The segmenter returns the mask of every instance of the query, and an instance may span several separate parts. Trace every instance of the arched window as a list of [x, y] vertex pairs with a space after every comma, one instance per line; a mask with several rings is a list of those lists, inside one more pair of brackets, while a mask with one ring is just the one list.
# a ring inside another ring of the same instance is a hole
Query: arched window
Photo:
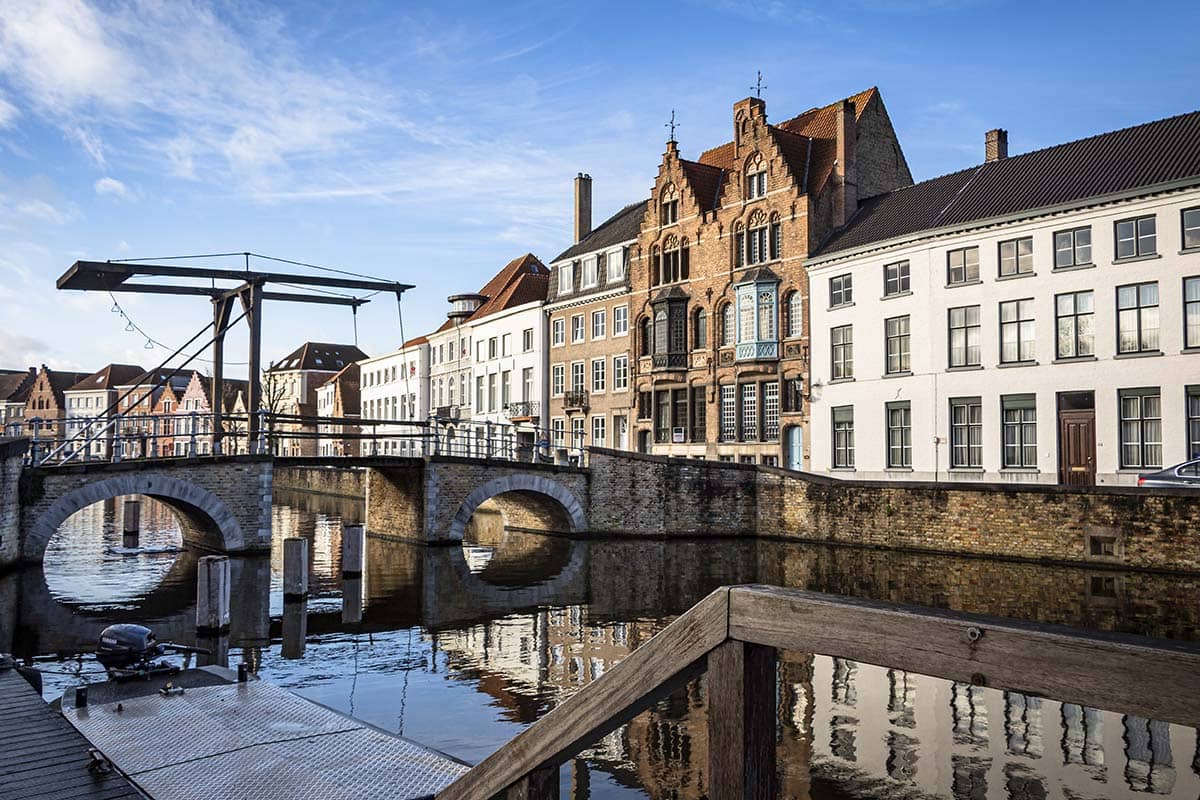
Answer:
[[777, 213], [772, 215], [770, 225], [770, 259], [775, 260], [782, 257], [782, 229], [780, 216]]
[[746, 248], [746, 262], [751, 265], [765, 262], [768, 258], [768, 224], [767, 215], [758, 209], [751, 215], [748, 226], [748, 232]]
[[660, 225], [663, 226], [669, 225], [677, 222], [679, 215], [679, 194], [674, 184], [667, 184], [664, 188], [660, 196]]
[[668, 335], [667, 312], [665, 306], [659, 306], [655, 311], [653, 324], [654, 338], [653, 349], [654, 353], [659, 353], [664, 354], [668, 352]]
[[693, 333], [693, 347], [696, 349], [702, 349], [707, 347], [707, 331], [708, 323], [706, 310], [702, 308], [698, 308], [695, 312], [694, 316]]
[[643, 317], [639, 322], [639, 351], [641, 356], [648, 356], [652, 354], [651, 339], [652, 327], [649, 317]]
[[721, 307], [720, 315], [721, 317], [721, 346], [730, 347], [736, 343], [735, 318], [733, 304], [726, 302]]
[[733, 249], [734, 247], [733, 260], [736, 268], [740, 268], [744, 265], [745, 235], [741, 223], [736, 223], [734, 226]]
[[652, 286], [658, 286], [662, 281], [662, 256], [657, 246], [652, 246], [650, 252], [650, 277]]
[[792, 338], [801, 336], [803, 328], [802, 303], [800, 292], [796, 291], [792, 291], [787, 295], [786, 304], [786, 337]]
[[664, 241], [661, 260], [655, 260], [655, 268], [657, 272], [658, 282], [664, 284], [677, 282], [688, 278], [689, 270], [689, 250], [686, 238], [681, 241], [673, 234], [666, 237]]
[[746, 199], [753, 199], [765, 196], [767, 192], [767, 163], [760, 153], [756, 153], [747, 160], [745, 169], [746, 181]]

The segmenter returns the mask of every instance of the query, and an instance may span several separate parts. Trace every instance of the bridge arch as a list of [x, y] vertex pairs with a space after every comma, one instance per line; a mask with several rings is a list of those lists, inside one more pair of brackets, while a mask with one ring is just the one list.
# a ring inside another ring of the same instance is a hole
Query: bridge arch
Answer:
[[587, 520], [583, 504], [573, 493], [559, 482], [543, 476], [524, 473], [515, 473], [493, 479], [475, 488], [460, 505], [449, 528], [448, 537], [449, 541], [462, 542], [467, 526], [476, 510], [487, 501], [506, 495], [524, 496], [536, 503], [551, 499], [563, 513], [569, 524], [571, 533], [587, 531]]
[[110, 478], [85, 483], [59, 496], [47, 507], [39, 513], [27, 528], [22, 545], [22, 560], [40, 562], [51, 538], [62, 524], [74, 513], [93, 504], [125, 495], [145, 495], [161, 502], [173, 510], [179, 518], [183, 538], [186, 543], [217, 551], [236, 551], [245, 549], [247, 544], [243, 530], [231, 509], [212, 492], [192, 482], [161, 474], [130, 472]]

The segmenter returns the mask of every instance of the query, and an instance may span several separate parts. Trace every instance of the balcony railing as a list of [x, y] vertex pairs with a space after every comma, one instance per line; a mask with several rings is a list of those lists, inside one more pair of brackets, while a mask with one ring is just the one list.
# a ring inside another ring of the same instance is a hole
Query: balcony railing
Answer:
[[652, 365], [654, 369], [686, 369], [688, 366], [688, 354], [685, 352], [674, 352], [672, 353], [655, 353], [652, 357]]
[[587, 410], [589, 406], [588, 394], [586, 390], [574, 390], [565, 392], [563, 401], [564, 405], [564, 409], [568, 410], [572, 409]]
[[736, 348], [736, 359], [740, 361], [747, 360], [774, 359], [778, 358], [778, 341], [757, 341], [753, 342], [739, 343]]
[[538, 418], [540, 411], [540, 403], [537, 401], [520, 401], [507, 404], [504, 408], [504, 412], [507, 418], [512, 419], [529, 419]]

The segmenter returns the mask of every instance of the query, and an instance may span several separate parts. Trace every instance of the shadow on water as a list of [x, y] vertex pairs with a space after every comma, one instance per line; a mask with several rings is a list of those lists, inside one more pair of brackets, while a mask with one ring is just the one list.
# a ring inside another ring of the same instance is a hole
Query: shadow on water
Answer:
[[[745, 539], [691, 541], [577, 540], [505, 528], [503, 516], [484, 507], [470, 527], [463, 547], [425, 547], [369, 536], [362, 578], [343, 579], [340, 562], [342, 526], [363, 520], [361, 501], [279, 491], [273, 516], [273, 554], [235, 561], [230, 658], [245, 660], [264, 677], [334, 707], [475, 762], [614, 665], [718, 585], [753, 582], [1036, 621], [1200, 641], [1200, 577], [1112, 571]], [[778, 699], [780, 797], [1127, 797], [1132, 791], [1194, 799], [1200, 791], [1200, 755], [1193, 729], [812, 654], [780, 653]], [[65, 654], [90, 652], [100, 629], [109, 622], [138, 620], [185, 644], [194, 638], [195, 555], [184, 552], [167, 566], [121, 562], [138, 577], [123, 596], [101, 583], [97, 597], [88, 597], [86, 575], [116, 568], [94, 560], [106, 520], [81, 528], [67, 584], [34, 568], [0, 577], [0, 647], [41, 663]], [[705, 795], [707, 760], [706, 689], [701, 679], [609, 735], [563, 768], [564, 798], [699, 797]], [[307, 540], [310, 554], [310, 596], [304, 608], [285, 608], [282, 596], [282, 540], [293, 535]], [[74, 681], [47, 676], [48, 695]]]

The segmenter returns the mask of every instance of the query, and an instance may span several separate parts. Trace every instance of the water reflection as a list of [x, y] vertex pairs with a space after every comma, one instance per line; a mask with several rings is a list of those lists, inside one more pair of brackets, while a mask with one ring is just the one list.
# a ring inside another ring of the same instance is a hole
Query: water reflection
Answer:
[[[722, 584], [751, 582], [1171, 638], [1200, 639], [1197, 578], [1090, 570], [773, 542], [578, 541], [505, 529], [496, 516], [479, 515], [463, 548], [426, 548], [369, 536], [365, 569], [359, 578], [343, 579], [340, 562], [342, 525], [363, 520], [361, 501], [279, 491], [273, 516], [275, 549], [270, 557], [235, 559], [230, 654], [266, 678], [373, 723], [475, 762], [609, 669], [711, 590]], [[782, 652], [778, 669], [779, 797], [1126, 797], [1132, 792], [1192, 798], [1200, 794], [1200, 757], [1195, 730], [1011, 692], [1001, 692], [824, 656]], [[110, 621], [137, 619], [157, 628], [161, 638], [194, 643], [195, 556], [184, 552], [152, 585], [147, 574], [95, 599], [85, 592], [87, 572], [109, 569], [99, 551], [109, 528], [120, 542], [119, 521], [102, 513], [75, 539], [63, 536], [64, 570], [75, 576], [75, 593], [51, 590], [40, 569], [0, 577], [0, 647], [43, 662], [62, 655], [91, 652], [100, 629]], [[564, 796], [574, 798], [701, 798], [707, 787], [707, 702], [702, 679], [610, 734], [562, 769]], [[283, 603], [281, 541], [293, 535], [310, 542], [310, 596], [305, 607]], [[47, 695], [59, 691], [73, 679], [47, 675]]]

